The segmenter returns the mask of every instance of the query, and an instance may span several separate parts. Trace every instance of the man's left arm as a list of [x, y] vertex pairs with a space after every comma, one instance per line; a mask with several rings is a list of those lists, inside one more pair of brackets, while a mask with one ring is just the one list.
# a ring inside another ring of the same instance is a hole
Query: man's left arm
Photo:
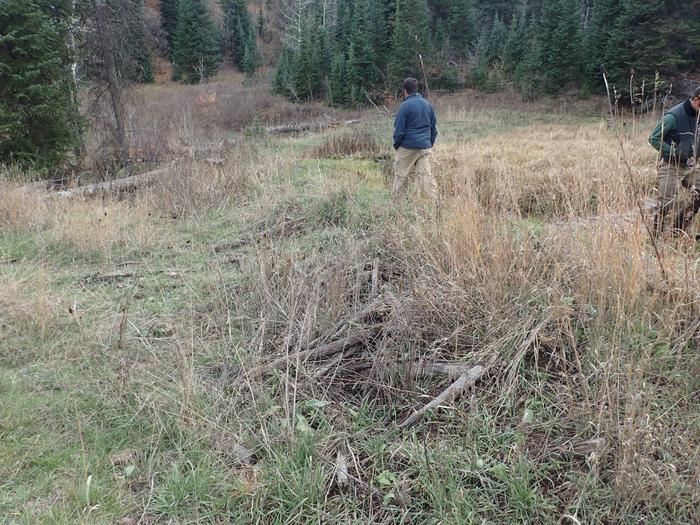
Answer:
[[394, 129], [393, 144], [395, 149], [398, 150], [401, 146], [403, 142], [405, 136], [406, 130], [406, 108], [403, 103], [399, 108], [395, 120]]
[[438, 132], [435, 111], [434, 109], [431, 105], [431, 148], [435, 144], [438, 134]]

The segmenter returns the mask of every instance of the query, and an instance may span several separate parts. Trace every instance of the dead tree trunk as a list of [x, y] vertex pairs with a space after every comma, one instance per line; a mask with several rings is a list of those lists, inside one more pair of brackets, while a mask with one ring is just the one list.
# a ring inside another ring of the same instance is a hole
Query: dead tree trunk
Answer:
[[114, 54], [114, 36], [110, 27], [105, 18], [104, 7], [102, 0], [93, 0], [95, 12], [95, 20], [98, 32], [103, 38], [99, 51], [104, 62], [107, 83], [115, 124], [115, 139], [117, 144], [120, 163], [126, 165], [129, 159], [129, 152], [126, 134], [126, 125], [125, 108], [122, 96], [122, 88], [120, 84]]

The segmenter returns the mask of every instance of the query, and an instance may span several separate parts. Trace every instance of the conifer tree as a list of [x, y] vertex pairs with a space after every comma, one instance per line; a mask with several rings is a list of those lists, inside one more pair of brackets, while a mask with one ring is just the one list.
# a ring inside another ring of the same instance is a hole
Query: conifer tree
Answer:
[[473, 81], [477, 87], [490, 91], [497, 89], [501, 84], [503, 80], [502, 65], [502, 58], [504, 50], [504, 45], [507, 39], [508, 32], [500, 17], [496, 16], [491, 27], [485, 29], [480, 36], [475, 50], [477, 65], [473, 73]]
[[382, 76], [381, 80], [386, 83], [387, 75], [386, 70], [391, 49], [392, 37], [392, 25], [391, 20], [393, 0], [371, 0], [365, 3], [366, 15], [366, 33], [373, 49], [374, 58], [376, 67], [376, 72]]
[[265, 35], [265, 19], [262, 7], [258, 12], [256, 26], [257, 24], [257, 28], [258, 36], [262, 39]]
[[356, 103], [366, 100], [366, 93], [369, 87], [374, 85], [376, 77], [376, 70], [374, 49], [372, 45], [372, 36], [369, 24], [369, 6], [367, 0], [360, 0], [357, 5], [359, 8], [356, 13], [351, 33], [346, 68], [347, 87], [350, 91], [350, 98], [352, 102]]
[[292, 51], [288, 47], [284, 47], [278, 60], [273, 79], [273, 89], [274, 93], [295, 100], [299, 100], [299, 97], [294, 87], [293, 78], [294, 56]]
[[503, 44], [502, 59], [504, 72], [509, 76], [513, 76], [526, 51], [527, 25], [527, 14], [525, 9], [521, 9], [512, 16], [507, 35]]
[[418, 55], [427, 56], [428, 50], [428, 9], [426, 0], [395, 0], [395, 9], [392, 48], [389, 66], [391, 84], [395, 86], [408, 76], [421, 78], [421, 68]]
[[67, 158], [70, 150], [79, 140], [78, 115], [75, 103], [71, 73], [72, 58], [68, 46], [68, 27], [71, 3], [52, 0], [6, 0], [0, 4], [0, 158], [3, 162], [16, 163], [22, 166], [55, 169]]
[[523, 43], [525, 50], [520, 61], [516, 67], [513, 76], [513, 82], [523, 98], [527, 100], [535, 98], [540, 88], [544, 82], [544, 75], [542, 67], [544, 39], [540, 36], [538, 20], [533, 16], [528, 23], [526, 27]]
[[174, 64], [174, 78], [190, 83], [200, 82], [212, 76], [217, 70], [221, 60], [218, 32], [211, 19], [206, 6], [203, 0], [178, 0], [178, 13], [173, 52]]
[[449, 42], [458, 56], [466, 56], [469, 48], [474, 40], [474, 34], [473, 9], [472, 0], [453, 0], [449, 11], [448, 28]]
[[254, 76], [259, 64], [259, 59], [256, 42], [255, 41], [255, 35], [252, 28], [246, 39], [244, 55], [241, 66], [241, 70], [249, 76]]
[[223, 37], [225, 50], [232, 58], [235, 65], [241, 70], [249, 73], [257, 67], [258, 50], [252, 20], [247, 5], [247, 0], [220, 0], [224, 13], [224, 33]]
[[178, 0], [160, 0], [161, 27], [165, 36], [170, 53], [172, 59], [174, 39], [177, 23], [177, 6]]
[[625, 91], [629, 83], [629, 77], [633, 70], [636, 81], [646, 80], [651, 83], [657, 70], [663, 75], [671, 75], [686, 71], [700, 64], [700, 55], [697, 51], [700, 46], [700, 18], [697, 14], [697, 1], [695, 7], [685, 4], [671, 2], [667, 0], [621, 0], [620, 10], [609, 46], [615, 53], [608, 53], [606, 60], [610, 75], [620, 91]]
[[542, 87], [547, 93], [555, 93], [574, 85], [581, 80], [582, 60], [582, 46], [579, 5], [578, 0], [545, 0], [540, 18], [539, 31], [540, 46], [542, 54], [541, 64], [544, 80]]
[[349, 105], [351, 101], [347, 88], [348, 80], [347, 81], [346, 64], [344, 54], [339, 52], [334, 55], [333, 57], [329, 79], [329, 87], [328, 92], [329, 98], [329, 102], [334, 105], [345, 106]]

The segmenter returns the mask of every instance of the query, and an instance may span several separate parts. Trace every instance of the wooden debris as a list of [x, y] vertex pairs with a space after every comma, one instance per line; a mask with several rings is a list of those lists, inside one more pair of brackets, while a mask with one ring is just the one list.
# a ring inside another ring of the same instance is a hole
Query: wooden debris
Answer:
[[302, 361], [313, 360], [331, 357], [338, 353], [345, 351], [363, 342], [365, 338], [357, 335], [352, 335], [342, 339], [334, 341], [316, 348], [309, 349], [277, 359], [268, 364], [258, 368], [253, 374], [256, 375], [264, 375], [274, 370], [284, 368], [287, 364], [298, 360]]
[[339, 487], [344, 487], [350, 484], [350, 479], [347, 458], [343, 452], [339, 450], [337, 455], [336, 464], [336, 477], [337, 483]]
[[126, 279], [131, 278], [137, 275], [133, 273], [130, 272], [126, 273], [118, 273], [98, 274], [86, 277], [85, 281], [102, 282], [110, 282], [116, 280]]
[[427, 412], [436, 408], [443, 404], [452, 402], [456, 399], [468, 388], [474, 385], [479, 378], [484, 374], [486, 368], [480, 365], [472, 367], [441, 393], [434, 399], [420, 409], [414, 412], [398, 425], [400, 429], [406, 429], [411, 427], [423, 418]]
[[[469, 372], [474, 366], [463, 363], [437, 362], [399, 362], [394, 366], [387, 364], [382, 364], [383, 369], [407, 369], [412, 376], [417, 377], [442, 377], [455, 378]], [[357, 373], [370, 369], [374, 366], [373, 361], [357, 361], [340, 365], [338, 361], [332, 363], [321, 367], [315, 372], [314, 377], [321, 377], [338, 366], [340, 373]]]
[[353, 317], [339, 321], [329, 333], [323, 336], [319, 336], [308, 344], [309, 349], [319, 345], [325, 340], [331, 340], [339, 336], [343, 329], [347, 327], [363, 325], [370, 321], [371, 317], [379, 313], [388, 307], [388, 306], [381, 293], [374, 301], [361, 310]]
[[302, 226], [307, 220], [306, 216], [292, 219], [288, 218], [283, 222], [274, 226], [265, 228], [251, 234], [242, 237], [233, 241], [219, 245], [214, 247], [214, 251], [218, 253], [235, 250], [256, 243], [265, 239], [275, 237], [294, 232]]
[[378, 285], [379, 263], [379, 259], [375, 258], [373, 265], [371, 280], [371, 291], [370, 298], [375, 299], [378, 293]]
[[265, 128], [268, 134], [286, 134], [299, 133], [307, 131], [318, 131], [330, 128], [335, 128], [355, 124], [361, 122], [360, 120], [354, 119], [352, 120], [324, 122], [317, 122], [295, 123], [285, 125], [269, 127]]
[[468, 373], [472, 370], [473, 366], [463, 363], [439, 362], [419, 362], [415, 365], [414, 374], [417, 376], [447, 376], [451, 378], [456, 378]]
[[[119, 280], [140, 277], [136, 272], [111, 272], [113, 273], [97, 274], [88, 276], [82, 279], [83, 282], [109, 282]], [[177, 271], [169, 269], [150, 269], [143, 275], [144, 277], [156, 275], [164, 275], [168, 277], [175, 278], [183, 277], [181, 273]], [[116, 265], [120, 267], [124, 265]]]
[[606, 443], [605, 438], [601, 437], [578, 442], [571, 445], [571, 451], [576, 455], [587, 455], [598, 451], [604, 447]]
[[153, 182], [169, 174], [170, 168], [162, 168], [157, 170], [145, 173], [122, 178], [78, 187], [73, 189], [54, 192], [47, 194], [44, 198], [69, 199], [79, 197], [93, 197], [101, 194], [126, 192], [131, 191], [139, 187]]

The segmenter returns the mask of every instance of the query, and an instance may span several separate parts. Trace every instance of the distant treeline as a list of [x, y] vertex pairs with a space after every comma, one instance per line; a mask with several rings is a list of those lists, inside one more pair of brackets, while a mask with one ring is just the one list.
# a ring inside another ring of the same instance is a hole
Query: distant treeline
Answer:
[[367, 97], [396, 92], [400, 82], [406, 76], [417, 77], [434, 89], [454, 90], [464, 86], [493, 91], [510, 81], [525, 99], [574, 89], [582, 93], [601, 92], [604, 88], [602, 72], [606, 73], [618, 93], [629, 93], [631, 85], [637, 96], [659, 89], [661, 80], [695, 71], [700, 67], [700, 1], [694, 0], [686, 3], [663, 0], [501, 0], [487, 2], [471, 0], [282, 0], [281, 5], [286, 21], [284, 46], [274, 79], [276, 92], [298, 100], [325, 98], [334, 104], [347, 105], [367, 102]]
[[[255, 75], [262, 62], [260, 44], [267, 45], [266, 54], [278, 56], [272, 80], [275, 91], [296, 101], [324, 99], [335, 105], [346, 106], [375, 102], [396, 94], [402, 79], [412, 75], [434, 90], [455, 90], [466, 86], [493, 91], [510, 82], [524, 98], [571, 91], [583, 94], [603, 91], [602, 72], [606, 72], [615, 91], [640, 98], [665, 88], [662, 81], [700, 70], [700, 0], [673, 3], [669, 0], [433, 0], [160, 0], [157, 8], [140, 0], [0, 0], [0, 162], [49, 169], [81, 156], [88, 121], [98, 113], [82, 110], [79, 93], [91, 93], [94, 102], [104, 97], [110, 107], [117, 165], [128, 162], [126, 114], [121, 92], [128, 83], [153, 81], [155, 56], [169, 57], [173, 64], [173, 78], [191, 83], [204, 82], [215, 73], [225, 57], [247, 74]], [[281, 51], [277, 54], [273, 42], [281, 42]]]

